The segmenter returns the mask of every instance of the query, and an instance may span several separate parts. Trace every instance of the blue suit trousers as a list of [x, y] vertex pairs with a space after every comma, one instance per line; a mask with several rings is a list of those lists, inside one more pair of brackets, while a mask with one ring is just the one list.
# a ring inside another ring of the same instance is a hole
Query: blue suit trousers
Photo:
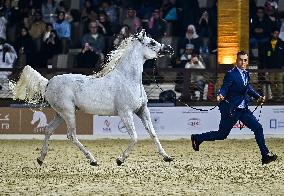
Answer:
[[237, 109], [230, 115], [221, 115], [221, 120], [219, 126], [219, 130], [217, 131], [212, 131], [196, 135], [196, 140], [200, 142], [207, 141], [223, 140], [226, 139], [229, 134], [231, 130], [238, 120], [239, 120], [246, 126], [254, 132], [255, 138], [259, 148], [262, 156], [268, 155], [269, 151], [267, 147], [266, 148], [265, 142], [262, 125], [259, 123], [253, 114], [249, 109], [245, 108], [243, 109]]

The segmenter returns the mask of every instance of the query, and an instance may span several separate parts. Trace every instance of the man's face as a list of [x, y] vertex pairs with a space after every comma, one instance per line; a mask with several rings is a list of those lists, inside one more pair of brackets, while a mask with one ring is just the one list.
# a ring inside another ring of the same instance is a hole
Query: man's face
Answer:
[[279, 37], [279, 33], [281, 32], [277, 31], [275, 31], [272, 33], [272, 37], [275, 39], [278, 39]]
[[238, 55], [237, 60], [236, 64], [237, 62], [237, 66], [240, 70], [241, 69], [245, 70], [247, 68], [248, 62], [248, 55], [246, 54], [244, 55]]

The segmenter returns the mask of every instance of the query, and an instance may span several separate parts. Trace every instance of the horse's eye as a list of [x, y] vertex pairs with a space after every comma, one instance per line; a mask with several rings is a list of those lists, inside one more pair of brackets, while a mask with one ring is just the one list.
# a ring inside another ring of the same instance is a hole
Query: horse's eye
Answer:
[[156, 44], [154, 41], [150, 41], [150, 45], [153, 46], [157, 45]]

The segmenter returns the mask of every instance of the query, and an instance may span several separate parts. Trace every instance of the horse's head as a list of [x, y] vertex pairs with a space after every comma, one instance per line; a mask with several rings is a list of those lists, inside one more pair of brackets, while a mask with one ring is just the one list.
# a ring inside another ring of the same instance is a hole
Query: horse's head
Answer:
[[140, 33], [136, 34], [134, 37], [144, 46], [144, 50], [140, 52], [144, 52], [144, 55], [146, 59], [151, 59], [166, 55], [172, 55], [174, 52], [171, 46], [162, 44], [147, 36], [145, 31], [143, 28]]

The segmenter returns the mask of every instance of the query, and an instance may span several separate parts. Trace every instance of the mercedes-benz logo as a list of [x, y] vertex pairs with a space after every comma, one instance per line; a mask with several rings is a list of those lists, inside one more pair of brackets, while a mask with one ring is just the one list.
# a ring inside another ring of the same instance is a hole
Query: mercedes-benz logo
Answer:
[[126, 127], [122, 121], [121, 120], [118, 124], [118, 130], [123, 133], [126, 133], [127, 131]]

